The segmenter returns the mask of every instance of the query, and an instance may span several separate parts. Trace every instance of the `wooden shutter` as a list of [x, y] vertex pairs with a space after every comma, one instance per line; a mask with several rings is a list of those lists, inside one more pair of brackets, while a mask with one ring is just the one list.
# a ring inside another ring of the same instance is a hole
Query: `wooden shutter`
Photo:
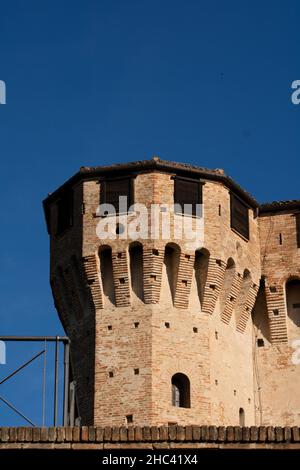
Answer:
[[247, 206], [237, 197], [233, 194], [231, 194], [231, 200], [230, 198], [231, 208], [231, 227], [247, 239], [249, 239], [249, 211]]
[[295, 215], [296, 219], [296, 231], [297, 243], [297, 247], [300, 248], [300, 213], [299, 213]]
[[[202, 203], [202, 185], [199, 181], [176, 177], [175, 179], [174, 196], [174, 203], [181, 206], [182, 213], [185, 211], [186, 214], [192, 215], [196, 215], [196, 205]], [[185, 208], [184, 207], [185, 204], [193, 205], [191, 209]]]

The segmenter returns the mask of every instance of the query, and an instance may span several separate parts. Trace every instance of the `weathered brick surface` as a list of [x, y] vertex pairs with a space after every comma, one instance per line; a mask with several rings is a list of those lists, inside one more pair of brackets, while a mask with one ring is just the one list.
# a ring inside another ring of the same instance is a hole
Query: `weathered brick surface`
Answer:
[[[228, 439], [231, 443], [241, 439], [245, 442], [256, 440], [256, 431], [238, 427], [242, 422], [240, 410], [244, 411], [245, 426], [263, 425], [258, 432], [258, 439], [272, 439], [270, 426], [297, 426], [300, 414], [299, 373], [291, 361], [292, 350], [290, 340], [300, 338], [300, 329], [287, 314], [285, 284], [291, 277], [300, 277], [300, 260], [296, 240], [295, 213], [290, 211], [257, 214], [257, 206], [245, 193], [241, 194], [253, 207], [249, 209], [250, 240], [246, 240], [230, 227], [230, 199], [231, 183], [222, 177], [223, 172], [204, 172], [201, 177], [206, 179], [203, 189], [204, 219], [204, 242], [187, 240], [184, 236], [178, 240], [172, 234], [173, 228], [178, 226], [180, 217], [167, 208], [163, 213], [170, 217], [171, 235], [166, 239], [140, 238], [141, 258], [131, 250], [137, 240], [121, 239], [98, 240], [96, 229], [101, 217], [96, 216], [103, 184], [98, 177], [82, 177], [73, 184], [74, 202], [73, 226], [56, 237], [57, 206], [55, 193], [49, 199], [51, 235], [51, 284], [56, 307], [71, 342], [71, 351], [81, 423], [87, 426], [100, 426], [94, 430], [82, 431], [85, 443], [93, 439], [94, 433], [99, 442], [133, 441], [139, 435], [143, 443], [154, 438], [163, 444], [174, 437], [174, 442], [183, 440], [183, 428], [163, 427], [172, 424], [189, 427], [184, 431], [194, 442], [209, 438]], [[134, 170], [134, 200], [149, 207], [154, 203], [168, 205], [174, 202], [174, 174], [180, 170], [175, 164], [170, 171], [159, 169], [146, 172], [139, 163]], [[171, 379], [175, 373], [184, 373], [190, 380], [191, 408], [173, 407], [171, 400]], [[99, 254], [104, 245], [111, 248], [110, 264], [103, 266]], [[228, 259], [234, 262], [233, 276], [228, 275]], [[275, 428], [275, 439], [281, 440], [282, 430]], [[136, 426], [149, 426], [145, 428], [124, 428], [132, 422]], [[136, 213], [125, 216], [130, 221], [134, 221]], [[257, 339], [263, 340], [263, 347], [257, 348]], [[285, 430], [286, 435], [293, 439], [293, 431]], [[192, 169], [195, 178], [200, 178], [199, 171]], [[250, 283], [242, 277], [248, 271]], [[197, 427], [196, 423], [206, 423], [208, 427]], [[265, 282], [258, 291], [262, 276]], [[69, 430], [63, 439], [70, 440]], [[61, 431], [56, 430], [57, 436], [62, 439]], [[24, 442], [29, 439], [25, 431]]]

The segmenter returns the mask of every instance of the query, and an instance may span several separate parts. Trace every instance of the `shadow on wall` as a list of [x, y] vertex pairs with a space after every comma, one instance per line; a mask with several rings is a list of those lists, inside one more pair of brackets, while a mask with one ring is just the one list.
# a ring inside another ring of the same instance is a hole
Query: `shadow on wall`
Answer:
[[257, 341], [261, 340], [258, 345], [263, 346], [264, 344], [264, 340], [270, 342], [270, 332], [268, 314], [265, 286], [264, 281], [261, 281], [258, 293], [254, 307], [252, 313], [252, 320], [257, 336]]
[[289, 339], [300, 339], [300, 279], [289, 279], [286, 284], [286, 299], [287, 317], [287, 321], [288, 333]]
[[210, 254], [208, 250], [204, 249], [196, 250], [195, 256], [194, 269], [194, 273], [196, 281], [197, 291], [198, 298], [200, 299], [200, 306], [203, 307], [205, 287], [208, 273], [209, 258]]
[[138, 299], [143, 302], [144, 301], [143, 282], [143, 249], [142, 244], [138, 242], [135, 242], [130, 245], [129, 249], [130, 265], [130, 273], [131, 285], [133, 300], [134, 301]]
[[165, 270], [167, 277], [169, 289], [171, 296], [172, 302], [174, 302], [176, 287], [178, 272], [179, 263], [180, 255], [181, 250], [180, 250], [179, 246], [173, 243], [171, 243], [166, 245], [165, 250], [164, 262]]
[[111, 247], [107, 246], [101, 247], [99, 252], [100, 264], [101, 276], [103, 292], [104, 300], [104, 304], [106, 303], [110, 304], [115, 305], [115, 294], [113, 274], [112, 257], [112, 251]]

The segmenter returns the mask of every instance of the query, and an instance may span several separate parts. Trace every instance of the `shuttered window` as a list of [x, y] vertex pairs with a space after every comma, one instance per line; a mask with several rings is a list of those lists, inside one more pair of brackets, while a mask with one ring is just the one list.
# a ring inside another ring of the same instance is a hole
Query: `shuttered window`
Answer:
[[244, 237], [249, 240], [249, 212], [248, 208], [239, 198], [232, 194], [231, 195], [230, 203], [231, 205], [231, 227]]
[[57, 227], [56, 234], [58, 235], [65, 231], [68, 228], [72, 226], [73, 222], [73, 190], [67, 190], [63, 195], [57, 202]]
[[[123, 212], [128, 212], [129, 207], [133, 204], [133, 200], [132, 195], [133, 195], [132, 184], [132, 178], [124, 178], [120, 179], [108, 180], [101, 182], [101, 203], [111, 204], [115, 209], [116, 213]], [[120, 202], [119, 197], [126, 197], [126, 201], [122, 201], [123, 207], [118, 206]]]
[[[202, 186], [201, 182], [193, 180], [182, 178], [176, 177], [174, 184], [174, 203], [180, 205], [182, 213], [189, 215], [197, 215], [196, 208], [198, 204], [202, 204]], [[191, 205], [186, 207], [185, 205]]]
[[296, 229], [297, 243], [297, 247], [300, 248], [300, 213], [298, 214], [296, 214]]

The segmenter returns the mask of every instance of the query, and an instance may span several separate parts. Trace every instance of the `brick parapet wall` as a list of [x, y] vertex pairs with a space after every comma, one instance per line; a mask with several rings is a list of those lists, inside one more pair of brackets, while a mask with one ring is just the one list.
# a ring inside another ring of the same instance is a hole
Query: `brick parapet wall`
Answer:
[[150, 449], [179, 448], [238, 448], [242, 449], [273, 448], [295, 448], [300, 449], [300, 432], [299, 427], [258, 427], [254, 426], [248, 427], [200, 426], [193, 425], [189, 426], [153, 427], [148, 426], [142, 427], [53, 427], [46, 428], [18, 427], [0, 427], [0, 449], [44, 449], [58, 448], [65, 449], [115, 449], [138, 448]]

